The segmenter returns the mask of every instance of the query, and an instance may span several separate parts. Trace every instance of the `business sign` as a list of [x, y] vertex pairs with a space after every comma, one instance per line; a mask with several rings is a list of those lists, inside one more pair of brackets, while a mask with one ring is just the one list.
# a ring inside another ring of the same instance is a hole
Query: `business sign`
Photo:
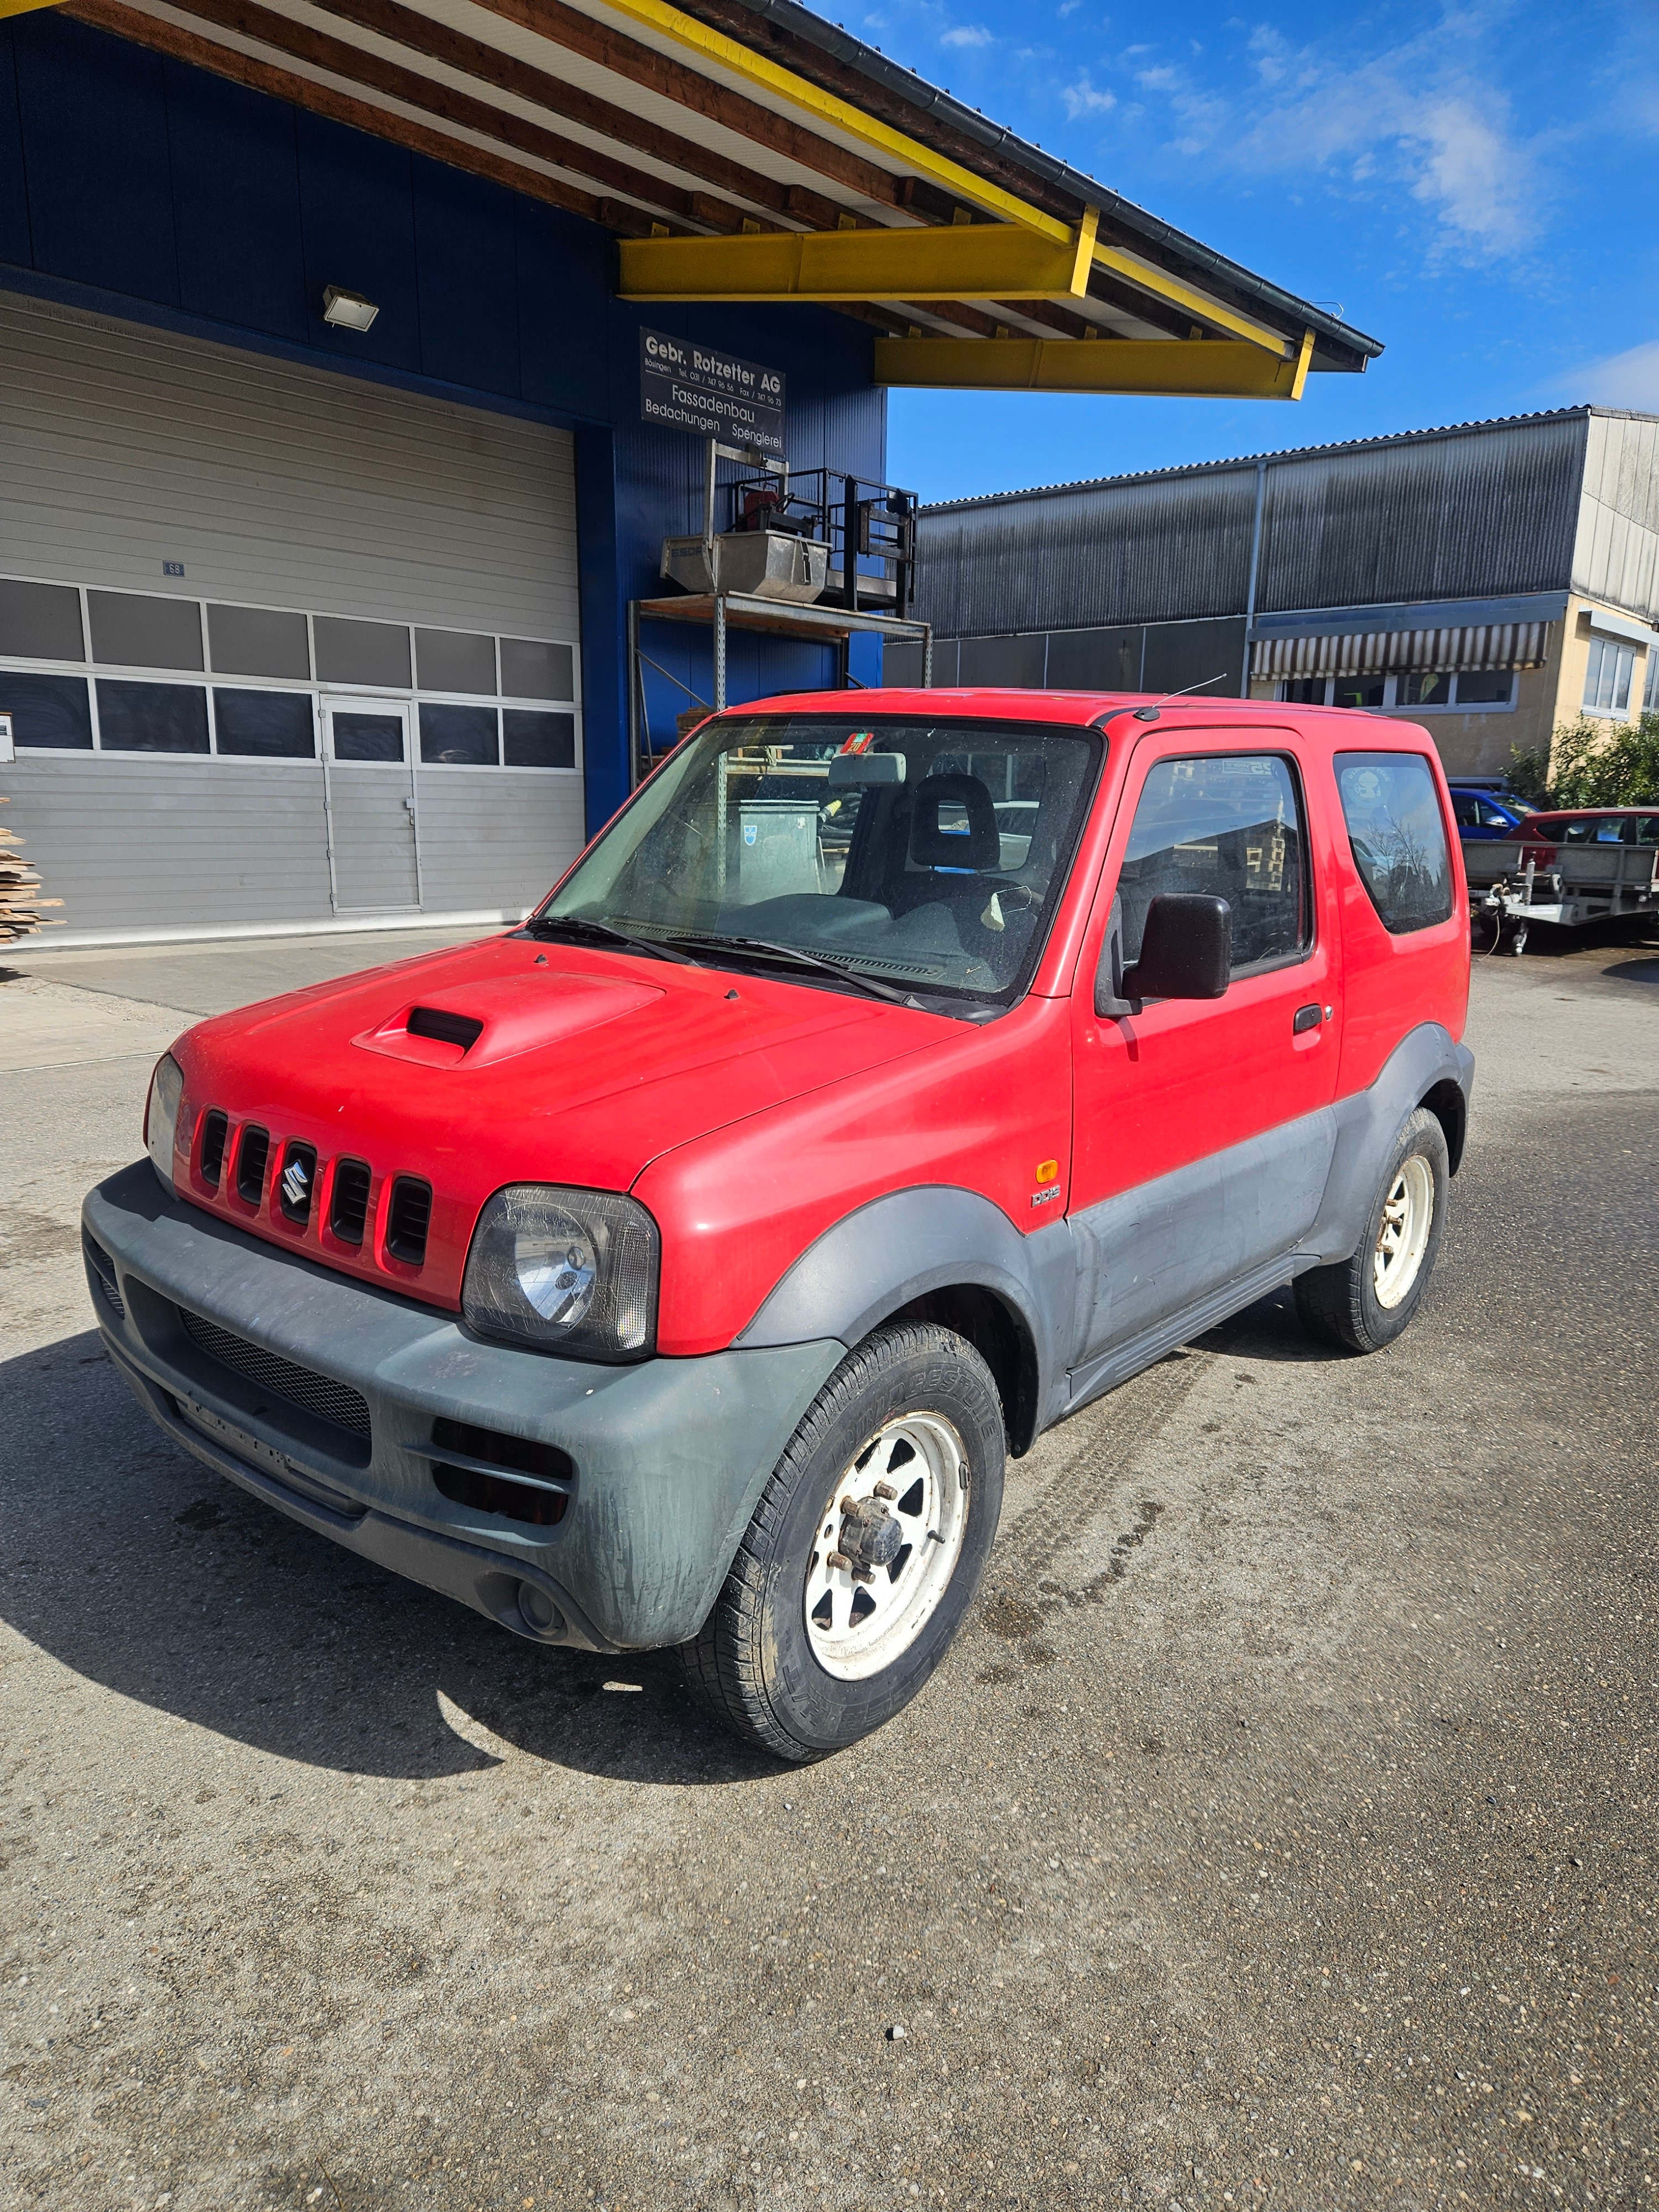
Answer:
[[641, 333], [641, 414], [646, 422], [683, 430], [784, 457], [785, 379], [782, 374], [701, 344], [644, 329]]

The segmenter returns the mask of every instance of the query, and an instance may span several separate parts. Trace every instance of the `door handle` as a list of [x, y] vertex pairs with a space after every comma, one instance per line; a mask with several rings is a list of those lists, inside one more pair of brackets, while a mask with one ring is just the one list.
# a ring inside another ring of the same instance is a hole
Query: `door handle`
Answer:
[[1320, 1003], [1312, 1003], [1302, 1006], [1296, 1011], [1293, 1019], [1293, 1034], [1299, 1035], [1319, 1026], [1324, 1017], [1324, 1010]]

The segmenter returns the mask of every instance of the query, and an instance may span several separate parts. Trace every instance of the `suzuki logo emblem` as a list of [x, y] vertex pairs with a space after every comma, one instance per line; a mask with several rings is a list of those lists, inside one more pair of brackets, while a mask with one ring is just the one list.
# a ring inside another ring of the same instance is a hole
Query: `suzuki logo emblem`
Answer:
[[297, 1158], [289, 1161], [282, 1177], [283, 1195], [289, 1206], [297, 1207], [305, 1203], [308, 1192], [308, 1178], [304, 1163]]

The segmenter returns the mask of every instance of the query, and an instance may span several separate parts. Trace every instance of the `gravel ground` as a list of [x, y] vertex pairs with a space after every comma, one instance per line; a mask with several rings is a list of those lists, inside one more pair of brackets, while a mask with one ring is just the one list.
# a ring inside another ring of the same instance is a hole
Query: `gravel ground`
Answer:
[[1655, 1340], [1659, 1269], [1659, 957], [1626, 946], [1482, 963], [1476, 977], [1477, 1117], [1436, 1283], [1408, 1337], [1369, 1361], [1316, 1350], [1284, 1297], [1262, 1304], [1052, 1434], [1016, 1468], [985, 1597], [958, 1650], [919, 1703], [872, 1741], [814, 1769], [782, 1771], [720, 1735], [687, 1708], [671, 1667], [546, 1653], [333, 1550], [179, 1456], [139, 1415], [93, 1333], [73, 1225], [85, 1185], [133, 1156], [149, 1054], [191, 1012], [402, 950], [342, 941], [30, 958], [0, 990], [0, 1243], [6, 1352], [0, 1358], [0, 2201], [21, 2206], [479, 2212], [908, 2207], [1631, 2207], [1659, 2202], [1655, 2062]]

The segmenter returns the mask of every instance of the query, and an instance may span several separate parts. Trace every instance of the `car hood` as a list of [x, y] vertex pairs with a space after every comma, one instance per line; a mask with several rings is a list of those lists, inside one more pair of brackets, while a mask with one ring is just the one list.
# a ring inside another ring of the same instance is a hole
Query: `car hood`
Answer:
[[[180, 1194], [325, 1263], [457, 1304], [467, 1241], [481, 1204], [505, 1183], [540, 1181], [626, 1192], [655, 1157], [720, 1127], [922, 1047], [937, 1034], [940, 1018], [793, 981], [532, 939], [516, 933], [306, 989], [198, 1024], [173, 1048], [186, 1078], [179, 1144], [196, 1139], [190, 1162], [178, 1161]], [[428, 1182], [434, 1193], [428, 1258], [416, 1281], [366, 1240], [357, 1253], [338, 1248], [325, 1227], [329, 1164], [347, 1157], [368, 1164], [377, 1195], [398, 1176]], [[234, 1194], [230, 1165], [214, 1188], [199, 1174], [201, 1117], [216, 1108], [228, 1118], [232, 1157], [241, 1127], [264, 1127], [272, 1140], [263, 1201], [251, 1208]], [[316, 1147], [318, 1206], [297, 1235], [270, 1196], [287, 1144]]]

